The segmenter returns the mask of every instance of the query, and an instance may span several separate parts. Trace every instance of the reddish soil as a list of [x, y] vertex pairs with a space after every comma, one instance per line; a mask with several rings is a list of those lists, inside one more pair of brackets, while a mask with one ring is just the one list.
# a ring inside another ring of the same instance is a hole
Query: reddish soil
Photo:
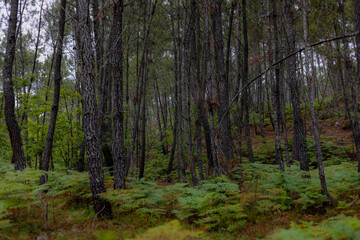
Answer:
[[[343, 116], [339, 118], [334, 118], [326, 120], [318, 120], [318, 126], [319, 132], [321, 136], [330, 137], [333, 142], [339, 145], [350, 145], [354, 143], [353, 141], [352, 132], [350, 127], [347, 123]], [[255, 146], [261, 145], [263, 141], [261, 137], [259, 124], [256, 125], [257, 134], [255, 134], [255, 128], [254, 124], [251, 124], [251, 130], [253, 134], [252, 137], [252, 141]], [[271, 125], [266, 125], [264, 128], [265, 140], [275, 140], [275, 133]], [[311, 138], [312, 135], [312, 128], [311, 124], [310, 119], [306, 119], [305, 130], [306, 128], [306, 135]], [[293, 136], [292, 125], [292, 121], [287, 121], [287, 133], [289, 139]], [[244, 136], [242, 140], [245, 140]]]

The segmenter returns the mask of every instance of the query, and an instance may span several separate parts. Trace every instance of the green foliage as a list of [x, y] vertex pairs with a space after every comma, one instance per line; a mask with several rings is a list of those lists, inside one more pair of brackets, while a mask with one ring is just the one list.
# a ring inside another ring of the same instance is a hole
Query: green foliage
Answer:
[[[166, 182], [168, 177], [166, 173], [168, 165], [169, 158], [170, 157], [165, 155], [160, 151], [161, 147], [158, 148], [160, 149], [154, 149], [150, 151], [152, 158], [151, 160], [147, 161], [145, 168], [146, 173], [147, 173], [145, 177], [147, 181], [157, 181]], [[171, 177], [175, 177], [174, 175]]]
[[[29, 167], [22, 171], [15, 171], [13, 166], [10, 162], [0, 159], [0, 229], [3, 229], [3, 232], [11, 231], [12, 227], [16, 225], [20, 232], [45, 231], [45, 225], [43, 222], [43, 217], [45, 213], [44, 207], [40, 200], [40, 193], [42, 199], [47, 203], [51, 202], [52, 206], [57, 212], [61, 210], [63, 206], [70, 207], [79, 207], [81, 203], [85, 203], [86, 210], [91, 202], [89, 196], [90, 192], [87, 173], [77, 173], [59, 169], [53, 172], [48, 172], [48, 183], [39, 186], [39, 177], [45, 173], [39, 170], [35, 170]], [[71, 212], [65, 215], [71, 217]], [[81, 217], [84, 215], [79, 215], [76, 217]], [[53, 209], [53, 215], [55, 214]]]
[[191, 222], [193, 221], [198, 224], [203, 226], [207, 229], [212, 230], [218, 230], [220, 229], [232, 232], [233, 231], [238, 230], [243, 227], [246, 222], [246, 215], [244, 212], [243, 205], [240, 199], [240, 193], [237, 184], [231, 183], [227, 178], [223, 177], [221, 178], [217, 178], [212, 181], [205, 182], [196, 188], [191, 190], [189, 189], [185, 195], [179, 197], [179, 204], [182, 208], [174, 212], [179, 219], [185, 219]]
[[320, 239], [331, 239], [335, 240], [346, 239], [350, 240], [354, 239], [360, 239], [360, 220], [356, 217], [347, 217], [343, 215], [339, 215], [328, 219], [324, 221], [320, 224], [316, 226], [314, 226], [313, 222], [304, 222], [299, 225], [292, 223], [290, 229], [286, 230], [282, 230], [277, 233], [273, 234], [269, 239], [278, 240], [292, 239], [297, 240]]
[[48, 195], [53, 196], [53, 197], [66, 195], [67, 197], [66, 201], [71, 202], [71, 201], [84, 202], [89, 202], [91, 196], [89, 184], [89, 176], [87, 172], [79, 173], [79, 172], [64, 170], [66, 169], [60, 169], [56, 171], [49, 172], [49, 181], [44, 185], [48, 190]]
[[35, 171], [31, 169], [27, 169], [21, 172], [19, 171], [13, 171], [14, 167], [8, 163], [0, 161], [0, 224], [0, 228], [11, 227], [12, 223], [10, 218], [17, 215], [13, 210], [17, 210], [24, 209], [32, 205], [37, 203], [38, 195], [42, 189], [39, 185], [39, 177], [43, 173], [39, 171]]
[[275, 155], [275, 150], [274, 145], [275, 147], [275, 142], [272, 140], [266, 140], [266, 142], [261, 144], [261, 147], [254, 148], [253, 150], [255, 161], [258, 162], [269, 164], [274, 163]]
[[113, 190], [103, 194], [103, 197], [113, 203], [114, 206], [118, 206], [121, 214], [134, 214], [140, 217], [142, 216], [156, 218], [163, 216], [169, 217], [174, 216], [180, 220], [199, 225], [211, 230], [222, 229], [226, 229], [229, 231], [234, 231], [242, 227], [246, 221], [246, 216], [243, 211], [242, 205], [239, 202], [239, 193], [238, 185], [224, 177], [220, 177], [211, 181], [207, 181], [194, 188], [189, 188], [184, 184], [177, 184], [164, 187], [152, 182], [136, 181], [130, 184], [131, 190]]
[[[351, 146], [343, 146], [335, 144], [332, 137], [321, 137], [320, 140], [321, 147], [324, 164], [330, 166], [330, 165], [339, 164], [347, 161], [352, 149]], [[315, 147], [315, 143], [313, 139], [314, 138], [307, 138], [307, 143], [308, 157], [310, 162], [310, 166], [312, 166], [317, 167], [317, 163]]]

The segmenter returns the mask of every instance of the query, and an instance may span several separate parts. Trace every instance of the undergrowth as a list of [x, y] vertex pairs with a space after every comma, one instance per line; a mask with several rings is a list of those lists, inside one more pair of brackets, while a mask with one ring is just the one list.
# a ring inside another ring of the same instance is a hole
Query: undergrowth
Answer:
[[[163, 223], [165, 229], [169, 227], [179, 236], [195, 234], [199, 228], [206, 233], [197, 236], [201, 240], [211, 234], [210, 239], [229, 235], [239, 239], [249, 226], [270, 222], [275, 218], [291, 215], [296, 216], [289, 232], [281, 231], [272, 239], [284, 239], [281, 235], [290, 236], [301, 230], [298, 236], [316, 237], [311, 231], [302, 230], [314, 228], [321, 232], [326, 226], [342, 226], [345, 232], [353, 228], [358, 229], [356, 217], [347, 217], [330, 218], [319, 225], [315, 223], [311, 226], [298, 221], [299, 216], [314, 215], [335, 216], [341, 213], [352, 216], [359, 210], [360, 178], [353, 163], [345, 162], [325, 167], [329, 192], [335, 200], [334, 206], [325, 206], [326, 198], [322, 195], [316, 168], [310, 171], [311, 178], [305, 178], [296, 164], [281, 174], [275, 164], [244, 164], [234, 169], [230, 178], [225, 176], [203, 181], [197, 187], [192, 187], [185, 183], [167, 184], [159, 182], [131, 179], [127, 184], [128, 190], [113, 190], [110, 176], [106, 177], [107, 192], [101, 195], [111, 203], [114, 211], [114, 219], [103, 222], [96, 220], [92, 205], [87, 173], [80, 173], [59, 169], [49, 173], [49, 183], [39, 186], [39, 178], [44, 172], [27, 169], [22, 172], [14, 171], [12, 165], [0, 160], [0, 229], [2, 234], [19, 238], [35, 237], [46, 233], [45, 208], [40, 200], [40, 196], [48, 205], [48, 222], [52, 238], [67, 239], [77, 236], [81, 239], [95, 238], [102, 239], [114, 239], [113, 228], [117, 228], [115, 240], [136, 237], [136, 233], [146, 233], [146, 229], [156, 227]], [[188, 232], [180, 226], [196, 228], [194, 232]], [[164, 232], [161, 227], [154, 232]], [[178, 220], [168, 224], [172, 220]]]
[[347, 217], [343, 215], [340, 215], [330, 218], [317, 225], [312, 222], [302, 222], [301, 224], [291, 223], [291, 228], [287, 230], [281, 230], [273, 235], [268, 239], [277, 240], [286, 240], [290, 239], [295, 240], [327, 240], [325, 239], [340, 240], [344, 239], [351, 240], [355, 240], [360, 239], [360, 220], [356, 217]]

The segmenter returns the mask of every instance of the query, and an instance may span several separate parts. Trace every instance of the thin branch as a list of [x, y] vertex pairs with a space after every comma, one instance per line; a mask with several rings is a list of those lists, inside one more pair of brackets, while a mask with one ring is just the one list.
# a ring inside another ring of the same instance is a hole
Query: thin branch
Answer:
[[[238, 97], [247, 87], [254, 82], [263, 75], [280, 63], [297, 54], [305, 50], [306, 49], [314, 47], [321, 44], [346, 38], [353, 37], [360, 33], [359, 31], [348, 35], [334, 37], [332, 38], [322, 40], [300, 48], [292, 53], [277, 61], [272, 64], [261, 73], [251, 80], [237, 92], [231, 101], [229, 105], [225, 111], [224, 114], [219, 123], [220, 127], [225, 117], [232, 107], [234, 103]], [[216, 133], [217, 137], [219, 133], [219, 128]]]
[[105, 209], [105, 204], [102, 209], [98, 212], [96, 213], [93, 219], [92, 223], [91, 232], [93, 232], [95, 224], [96, 217]]
[[49, 237], [49, 235], [50, 231], [48, 221], [48, 205], [43, 199], [41, 195], [41, 193], [39, 193], [39, 197], [42, 204], [45, 206], [46, 214], [45, 218], [46, 222], [46, 232]]

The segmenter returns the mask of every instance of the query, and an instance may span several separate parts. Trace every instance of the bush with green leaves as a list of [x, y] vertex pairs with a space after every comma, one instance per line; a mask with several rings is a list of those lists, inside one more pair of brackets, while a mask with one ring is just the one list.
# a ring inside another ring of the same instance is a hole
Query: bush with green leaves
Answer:
[[118, 208], [121, 214], [134, 214], [147, 217], [158, 218], [163, 216], [168, 217], [175, 217], [182, 221], [196, 224], [210, 230], [221, 229], [226, 229], [229, 231], [234, 231], [239, 229], [244, 226], [246, 219], [242, 206], [243, 206], [240, 197], [240, 192], [237, 184], [232, 182], [225, 177], [203, 182], [198, 186], [193, 188], [187, 187], [187, 184], [177, 184], [166, 186], [161, 186], [153, 182], [139, 181], [130, 182], [130, 190], [111, 190], [101, 196], [113, 203], [114, 206]]
[[[345, 146], [339, 145], [335, 143], [333, 137], [321, 137], [320, 142], [324, 164], [328, 166], [348, 161], [352, 151], [352, 146]], [[315, 147], [315, 143], [313, 139], [314, 138], [307, 138], [307, 143], [308, 157], [310, 162], [310, 166], [317, 167], [317, 161]]]
[[[255, 163], [253, 164], [243, 164], [243, 170], [246, 174], [246, 180], [243, 182], [246, 193], [253, 193], [257, 195], [254, 205], [260, 205], [256, 208], [263, 211], [277, 209], [281, 211], [293, 208], [297, 209], [298, 211], [322, 209], [324, 204], [327, 200], [321, 193], [320, 181], [318, 177], [317, 169], [312, 170], [308, 173], [311, 177], [310, 178], [304, 177], [304, 172], [299, 170], [299, 166], [295, 165], [287, 169], [285, 173], [280, 173], [277, 165], [268, 165]], [[332, 197], [339, 200], [349, 200], [349, 192], [359, 190], [360, 179], [356, 170], [356, 166], [351, 163], [344, 162], [339, 165], [327, 166], [325, 169], [328, 189]]]
[[22, 213], [27, 212], [27, 208], [35, 204], [39, 203], [39, 194], [44, 188], [43, 186], [39, 186], [39, 179], [42, 172], [33, 170], [29, 168], [21, 172], [19, 171], [15, 171], [13, 166], [11, 164], [4, 161], [0, 161], [0, 229], [3, 228], [11, 227], [14, 221], [27, 221], [27, 216], [25, 216], [25, 219], [21, 218]]
[[[91, 195], [89, 185], [89, 178], [87, 173], [79, 173], [59, 168], [55, 171], [48, 172], [48, 182], [40, 186], [40, 178], [45, 172], [29, 167], [22, 171], [15, 171], [14, 167], [11, 163], [0, 158], [0, 233], [21, 234], [27, 232], [31, 233], [34, 232], [41, 233], [45, 232], [45, 222], [44, 224], [45, 208], [41, 199], [46, 203], [51, 205], [53, 209], [57, 208], [57, 212], [64, 210], [80, 208], [91, 209]], [[55, 215], [54, 209], [51, 215]]]

